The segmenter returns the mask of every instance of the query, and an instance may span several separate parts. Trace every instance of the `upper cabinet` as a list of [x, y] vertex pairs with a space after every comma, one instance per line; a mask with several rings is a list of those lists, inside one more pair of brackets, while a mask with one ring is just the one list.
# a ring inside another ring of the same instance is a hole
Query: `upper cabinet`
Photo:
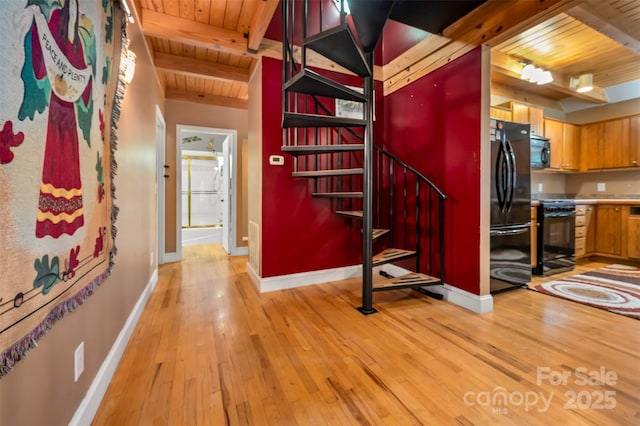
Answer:
[[490, 117], [498, 120], [507, 121], [512, 121], [512, 113], [511, 109], [497, 106], [493, 106], [491, 107], [490, 108]]
[[512, 118], [513, 122], [530, 124], [531, 134], [543, 135], [544, 127], [543, 109], [541, 108], [535, 107], [528, 105], [511, 102]]
[[581, 139], [583, 154], [583, 163], [587, 170], [636, 167], [640, 164], [640, 132], [639, 128], [640, 122], [640, 116], [634, 116], [583, 125], [581, 129]]
[[572, 124], [549, 119], [544, 119], [544, 136], [550, 139], [550, 168], [554, 169], [571, 170], [580, 170], [580, 150], [579, 127]]

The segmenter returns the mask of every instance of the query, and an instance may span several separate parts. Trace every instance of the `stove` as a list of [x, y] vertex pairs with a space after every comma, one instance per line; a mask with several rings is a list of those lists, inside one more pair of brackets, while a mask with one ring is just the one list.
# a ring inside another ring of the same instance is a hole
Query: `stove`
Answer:
[[538, 227], [537, 264], [532, 273], [546, 276], [575, 269], [575, 201], [565, 199], [552, 199], [550, 200], [541, 200], [538, 209]]

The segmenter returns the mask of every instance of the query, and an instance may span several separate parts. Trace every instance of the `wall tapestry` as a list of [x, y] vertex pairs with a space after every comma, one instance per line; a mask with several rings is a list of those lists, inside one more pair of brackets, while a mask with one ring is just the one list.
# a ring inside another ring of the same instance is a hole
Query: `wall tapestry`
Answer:
[[114, 152], [119, 105], [124, 93], [124, 82], [119, 68], [122, 52], [126, 52], [126, 26], [112, 0], [13, 0], [2, 4], [0, 19], [3, 34], [0, 40], [1, 73], [0, 88], [0, 377], [8, 373], [45, 334], [55, 322], [77, 308], [108, 276], [113, 265], [116, 209], [112, 181], [115, 171]]

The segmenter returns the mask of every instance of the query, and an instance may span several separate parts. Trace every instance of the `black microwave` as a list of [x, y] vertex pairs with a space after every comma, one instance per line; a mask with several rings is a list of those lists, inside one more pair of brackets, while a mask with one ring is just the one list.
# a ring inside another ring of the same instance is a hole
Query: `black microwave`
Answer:
[[541, 137], [536, 135], [531, 135], [530, 139], [531, 155], [531, 169], [542, 169], [550, 167], [550, 143], [548, 138]]

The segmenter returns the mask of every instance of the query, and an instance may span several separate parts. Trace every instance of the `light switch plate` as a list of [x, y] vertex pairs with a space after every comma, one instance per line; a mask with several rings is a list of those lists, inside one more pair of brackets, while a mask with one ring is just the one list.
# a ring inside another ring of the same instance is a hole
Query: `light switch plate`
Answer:
[[84, 369], [84, 342], [81, 342], [76, 349], [74, 353], [74, 378], [75, 382], [77, 382]]
[[269, 164], [272, 165], [284, 165], [284, 157], [280, 155], [271, 155], [269, 158]]
[[606, 184], [604, 183], [597, 183], [597, 191], [601, 192], [606, 191]]
[[543, 191], [543, 185], [542, 183], [538, 183], [538, 192], [542, 193]]

